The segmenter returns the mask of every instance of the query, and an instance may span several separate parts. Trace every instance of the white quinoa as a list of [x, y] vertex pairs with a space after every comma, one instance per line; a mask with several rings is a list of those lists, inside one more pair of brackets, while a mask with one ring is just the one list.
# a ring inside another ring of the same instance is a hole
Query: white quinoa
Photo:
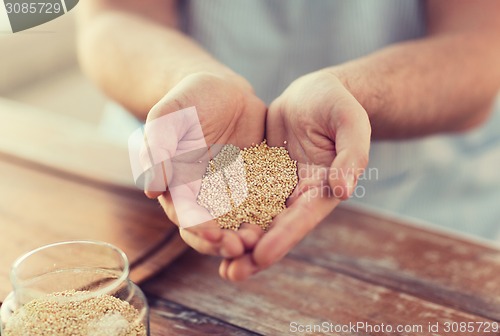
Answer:
[[285, 209], [285, 202], [296, 186], [298, 181], [296, 161], [292, 160], [284, 147], [269, 147], [265, 141], [260, 144], [241, 150], [237, 147], [232, 145], [225, 145], [218, 154], [210, 161], [202, 181], [200, 192], [198, 196], [198, 203], [208, 209], [211, 214], [218, 222], [221, 228], [237, 230], [243, 222], [259, 225], [262, 229], [267, 230], [273, 218]]
[[[78, 301], [78, 296], [90, 294], [89, 292], [72, 290], [48, 295], [44, 298], [35, 299], [15, 311], [5, 325], [4, 336], [116, 336], [146, 336], [146, 329], [144, 325], [139, 319], [139, 312], [127, 302], [109, 295], [104, 295], [97, 297]], [[68, 297], [75, 298], [75, 300], [57, 300], [58, 297]]]

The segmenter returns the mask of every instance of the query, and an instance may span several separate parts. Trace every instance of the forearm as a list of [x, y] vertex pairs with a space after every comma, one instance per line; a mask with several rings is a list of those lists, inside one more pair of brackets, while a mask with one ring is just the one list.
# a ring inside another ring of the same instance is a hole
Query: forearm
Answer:
[[492, 46], [493, 37], [486, 34], [463, 33], [433, 36], [392, 46], [366, 57], [329, 69], [337, 75], [366, 110], [371, 121], [373, 138], [402, 138], [413, 137], [440, 132], [452, 132], [467, 129], [479, 123], [487, 116], [500, 85], [500, 49]]
[[104, 10], [97, 15], [84, 15], [80, 19], [79, 50], [80, 63], [85, 72], [110, 96], [142, 119], [144, 119], [151, 107], [163, 97], [175, 84], [188, 75], [200, 72], [208, 72], [233, 78], [244, 86], [246, 82], [226, 67], [219, 63], [192, 40], [178, 31], [173, 27], [126, 11]]

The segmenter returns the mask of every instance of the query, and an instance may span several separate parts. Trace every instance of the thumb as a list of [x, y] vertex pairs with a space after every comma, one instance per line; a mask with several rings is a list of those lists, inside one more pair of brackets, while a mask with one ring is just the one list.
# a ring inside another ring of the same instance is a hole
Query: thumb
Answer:
[[346, 114], [333, 123], [334, 127], [336, 156], [331, 165], [328, 180], [333, 192], [333, 196], [342, 200], [346, 200], [353, 194], [359, 177], [364, 171], [368, 163], [370, 143], [371, 131], [370, 123], [366, 112], [360, 104], [352, 97], [345, 106], [342, 106], [342, 113]]

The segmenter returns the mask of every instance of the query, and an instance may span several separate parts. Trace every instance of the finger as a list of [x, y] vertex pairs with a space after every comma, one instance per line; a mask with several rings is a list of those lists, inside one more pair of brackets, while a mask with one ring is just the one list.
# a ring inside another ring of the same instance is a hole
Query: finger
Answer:
[[224, 233], [222, 229], [220, 229], [219, 224], [214, 220], [207, 222], [198, 225], [194, 227], [187, 228], [188, 231], [200, 237], [201, 238], [213, 243], [217, 243], [221, 241]]
[[288, 207], [292, 206], [295, 201], [300, 198], [301, 195], [310, 189], [319, 188], [323, 191], [323, 194], [329, 196], [331, 193], [324, 189], [330, 189], [328, 183], [328, 176], [329, 168], [317, 165], [301, 162], [297, 162], [297, 168], [298, 184], [294, 189], [292, 193], [287, 200], [286, 205]]
[[229, 266], [231, 262], [231, 260], [229, 259], [223, 259], [219, 267], [219, 274], [223, 279], [228, 280], [227, 275], [227, 271]]
[[222, 234], [222, 239], [218, 242], [212, 242], [192, 232], [192, 229], [181, 229], [180, 232], [182, 238], [187, 244], [200, 253], [205, 254], [219, 256], [226, 258], [235, 258], [244, 254], [244, 247], [242, 242], [235, 232], [227, 230], [221, 230]]
[[[191, 232], [201, 237], [202, 238], [212, 242], [219, 242], [222, 238], [222, 231], [217, 223], [213, 220], [210, 220], [190, 228]], [[179, 222], [171, 196], [170, 192], [167, 191], [158, 198], [159, 202], [167, 215], [172, 222], [179, 226]]]
[[286, 209], [274, 219], [270, 230], [262, 238], [257, 244], [253, 253], [253, 259], [258, 267], [265, 268], [278, 261], [285, 256], [288, 251], [293, 247], [302, 239], [328, 214], [337, 206], [340, 200], [332, 197], [324, 197], [318, 187], [306, 191], [294, 202], [292, 206]]
[[[172, 193], [168, 190], [162, 194], [157, 198], [164, 211], [170, 220], [174, 222], [177, 226], [190, 227], [195, 225], [193, 224], [201, 224], [213, 220], [213, 218], [206, 209], [197, 204], [196, 201], [187, 196], [177, 194], [174, 201]], [[187, 225], [192, 224], [194, 225]]]
[[180, 185], [187, 184], [197, 181], [199, 182], [197, 186], [196, 195], [201, 185], [201, 179], [205, 172], [212, 154], [211, 151], [217, 150], [218, 145], [213, 146], [209, 149], [205, 147], [194, 149], [189, 149], [195, 146], [199, 139], [192, 140], [188, 137], [194, 133], [190, 131], [177, 145], [175, 152], [175, 156], [168, 160], [160, 162], [146, 171], [143, 178], [144, 182], [146, 195], [150, 198], [158, 197], [162, 191], [168, 188], [174, 188]]
[[331, 116], [338, 119], [333, 120], [332, 124], [334, 128], [330, 131], [335, 134], [335, 148], [337, 154], [331, 165], [328, 179], [335, 197], [344, 200], [350, 197], [354, 191], [358, 178], [362, 174], [368, 163], [370, 143], [371, 131], [370, 123], [366, 111], [351, 95], [336, 106], [340, 111], [338, 115]]
[[251, 254], [245, 254], [245, 255], [227, 262], [227, 265], [224, 266], [225, 270], [225, 278], [231, 281], [243, 281], [247, 279], [252, 275], [255, 274], [261, 270], [254, 261]]
[[259, 239], [263, 236], [264, 232], [260, 227], [254, 224], [243, 223], [237, 232], [238, 235], [242, 241], [246, 251], [253, 249], [257, 243]]
[[235, 258], [243, 255], [245, 251], [244, 246], [242, 241], [234, 231], [228, 230], [221, 230], [223, 233], [223, 237], [221, 242], [219, 246], [219, 255], [224, 258]]
[[180, 235], [184, 242], [198, 252], [204, 254], [218, 256], [220, 255], [219, 251], [220, 249], [218, 243], [214, 243], [206, 240], [187, 229], [182, 229], [181, 227], [180, 231]]
[[[213, 219], [207, 220], [203, 222], [199, 223], [199, 219], [206, 215], [207, 210], [188, 198], [179, 199], [178, 197], [172, 201], [171, 191], [163, 194], [158, 198], [162, 206], [169, 217], [175, 219], [177, 223], [181, 223], [181, 236], [187, 244], [199, 252], [205, 254], [221, 256], [227, 258], [237, 257], [243, 254], [245, 250], [244, 243], [238, 234], [233, 231], [220, 229], [219, 224]], [[193, 220], [198, 224], [186, 228], [182, 223], [186, 223]], [[196, 215], [197, 212], [202, 213], [202, 215]], [[187, 216], [191, 216], [188, 220]]]
[[197, 226], [197, 225], [214, 220], [214, 218], [206, 208], [198, 204], [197, 197], [200, 187], [201, 181], [195, 181], [169, 188], [170, 202], [170, 206], [173, 206], [179, 226], [185, 228]]

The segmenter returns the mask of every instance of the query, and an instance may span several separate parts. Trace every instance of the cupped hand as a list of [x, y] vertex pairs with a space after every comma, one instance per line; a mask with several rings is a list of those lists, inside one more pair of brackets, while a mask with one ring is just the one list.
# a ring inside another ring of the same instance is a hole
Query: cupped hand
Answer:
[[241, 148], [262, 142], [264, 135], [266, 105], [254, 95], [249, 84], [245, 81], [235, 77], [221, 77], [207, 73], [200, 73], [186, 77], [172, 89], [149, 112], [145, 126], [145, 140], [147, 145], [142, 148], [141, 155], [143, 162], [154, 162], [143, 168], [150, 170], [145, 192], [149, 198], [158, 198], [168, 217], [180, 227], [180, 234], [186, 243], [201, 253], [233, 258], [243, 255], [245, 251], [253, 248], [262, 234], [261, 229], [253, 225], [243, 225], [238, 233], [228, 230], [222, 230], [206, 209], [197, 204], [197, 198], [201, 185], [201, 178], [206, 168], [208, 160], [217, 154], [221, 147], [226, 144], [232, 144]]
[[224, 260], [219, 270], [222, 277], [232, 280], [242, 280], [280, 260], [343, 200], [347, 199], [352, 195], [358, 179], [368, 162], [371, 130], [370, 124], [366, 111], [351, 94], [338, 77], [328, 70], [322, 70], [302, 77], [293, 82], [270, 106], [267, 114], [266, 137], [270, 146], [286, 146], [292, 158], [297, 161], [299, 180], [297, 187], [287, 202], [287, 208], [273, 220], [270, 230], [260, 238], [252, 252], [231, 260]]

